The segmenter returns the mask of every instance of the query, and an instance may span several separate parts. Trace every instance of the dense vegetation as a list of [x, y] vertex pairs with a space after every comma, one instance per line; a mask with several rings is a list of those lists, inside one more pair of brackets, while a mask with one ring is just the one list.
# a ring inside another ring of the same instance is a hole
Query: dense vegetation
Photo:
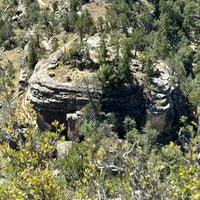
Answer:
[[[52, 123], [56, 128], [56, 132], [39, 132], [35, 124], [35, 114], [30, 106], [27, 112], [22, 109], [21, 105], [17, 105], [13, 111], [15, 115], [9, 115], [4, 125], [1, 130], [1, 137], [6, 133], [9, 144], [5, 143], [3, 137], [1, 139], [1, 180], [0, 193], [2, 199], [104, 199], [111, 198], [132, 199], [199, 199], [199, 177], [200, 172], [199, 159], [199, 146], [198, 142], [200, 138], [196, 135], [191, 126], [183, 127], [182, 131], [189, 131], [193, 136], [188, 140], [180, 133], [179, 142], [182, 143], [182, 148], [173, 142], [168, 145], [162, 146], [157, 143], [157, 132], [151, 129], [148, 124], [143, 129], [141, 135], [135, 127], [135, 122], [128, 117], [124, 122], [127, 132], [124, 140], [118, 139], [117, 134], [111, 131], [109, 124], [105, 121], [101, 123], [95, 120], [92, 121], [85, 118], [81, 127], [81, 134], [85, 136], [84, 142], [78, 143], [74, 143], [66, 156], [59, 159], [53, 158], [55, 148], [55, 144], [59, 139], [59, 133], [63, 127], [59, 127], [56, 121]], [[18, 127], [17, 124], [26, 123], [27, 127]]]
[[[123, 123], [126, 133], [123, 140], [118, 138], [118, 134], [112, 130], [111, 125], [115, 119], [106, 120], [99, 118], [100, 109], [96, 110], [90, 104], [84, 108], [85, 113], [81, 121], [80, 133], [85, 139], [78, 144], [74, 141], [72, 147], [66, 156], [58, 159], [54, 156], [57, 141], [65, 139], [59, 136], [63, 128], [57, 121], [52, 122], [55, 131], [39, 132], [36, 123], [36, 116], [32, 107], [19, 103], [23, 97], [17, 100], [13, 98], [16, 94], [15, 85], [17, 70], [14, 63], [4, 57], [4, 62], [0, 69], [0, 102], [1, 106], [0, 129], [0, 199], [116, 199], [170, 199], [187, 200], [200, 198], [200, 130], [199, 126], [200, 104], [200, 62], [199, 35], [200, 3], [195, 0], [131, 0], [127, 1], [119, 0], [108, 0], [106, 15], [94, 20], [88, 10], [80, 8], [91, 1], [75, 0], [70, 0], [68, 12], [59, 12], [60, 1], [53, 1], [51, 7], [42, 9], [37, 0], [22, 0], [25, 12], [19, 19], [15, 20], [16, 11], [19, 1], [15, 0], [2, 0], [0, 4], [0, 46], [2, 51], [8, 51], [17, 48], [24, 48], [28, 43], [27, 64], [30, 75], [38, 60], [49, 55], [40, 44], [44, 38], [53, 39], [51, 51], [55, 51], [73, 34], [77, 35], [80, 41], [62, 56], [62, 63], [69, 62], [76, 67], [76, 59], [85, 60], [90, 56], [83, 44], [84, 38], [97, 33], [101, 35], [97, 57], [99, 65], [95, 70], [103, 88], [115, 88], [129, 84], [134, 84], [137, 77], [131, 76], [130, 62], [131, 58], [139, 59], [143, 64], [143, 71], [146, 81], [145, 85], [150, 86], [153, 70], [153, 61], [158, 60], [164, 60], [168, 65], [171, 76], [170, 81], [182, 91], [193, 115], [194, 121], [188, 120], [188, 116], [183, 116], [179, 120], [180, 128], [177, 132], [177, 140], [165, 145], [159, 144], [157, 131], [151, 129], [148, 123], [141, 130], [137, 130], [135, 121], [127, 116]], [[86, 63], [82, 68], [89, 68]]]

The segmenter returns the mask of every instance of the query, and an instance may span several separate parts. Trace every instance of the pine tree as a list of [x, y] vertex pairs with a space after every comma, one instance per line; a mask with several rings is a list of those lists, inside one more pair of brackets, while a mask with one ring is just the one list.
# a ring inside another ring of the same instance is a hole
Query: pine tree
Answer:
[[143, 72], [146, 76], [146, 78], [147, 84], [151, 84], [151, 83], [153, 76], [153, 62], [148, 53], [145, 55], [144, 54], [143, 63]]
[[101, 34], [103, 31], [103, 27], [104, 21], [103, 17], [99, 16], [101, 17], [98, 17], [97, 22], [98, 29]]
[[143, 50], [146, 44], [145, 38], [145, 34], [138, 28], [137, 28], [133, 31], [132, 35], [131, 40], [133, 47], [135, 51], [134, 55], [135, 57], [137, 56], [137, 52], [140, 50]]
[[121, 54], [122, 54], [119, 60], [119, 64], [118, 68], [119, 78], [122, 83], [130, 83], [132, 79], [132, 75], [130, 67], [130, 59], [132, 55], [130, 45], [127, 40], [123, 42], [122, 50]]
[[107, 64], [108, 52], [106, 45], [105, 36], [106, 35], [102, 35], [100, 40], [98, 52], [98, 59], [101, 67], [103, 64]]
[[81, 43], [83, 41], [83, 37], [84, 33], [85, 22], [82, 16], [79, 16], [76, 22], [75, 28], [79, 35]]
[[33, 70], [37, 62], [37, 55], [35, 47], [34, 41], [32, 38], [30, 42], [29, 41], [28, 56], [28, 65], [29, 69]]

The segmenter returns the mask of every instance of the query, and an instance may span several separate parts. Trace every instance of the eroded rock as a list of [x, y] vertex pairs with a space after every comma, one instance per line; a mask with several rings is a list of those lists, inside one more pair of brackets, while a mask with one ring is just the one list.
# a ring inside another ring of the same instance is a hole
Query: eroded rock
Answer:
[[[35, 109], [41, 113], [45, 121], [49, 123], [55, 120], [55, 119], [62, 123], [69, 124], [68, 131], [68, 137], [71, 141], [78, 137], [78, 133], [79, 131], [76, 125], [78, 121], [76, 117], [74, 118], [76, 111], [81, 109], [84, 106], [93, 100], [99, 100], [102, 104], [103, 113], [114, 113], [122, 118], [122, 119], [127, 116], [133, 117], [136, 121], [138, 127], [142, 127], [148, 119], [153, 127], [161, 132], [164, 131], [170, 131], [175, 120], [177, 120], [183, 113], [180, 108], [176, 105], [181, 98], [181, 95], [176, 92], [177, 89], [172, 86], [169, 79], [170, 75], [168, 72], [164, 62], [159, 61], [155, 67], [156, 69], [152, 82], [152, 89], [150, 89], [149, 95], [143, 92], [143, 87], [138, 84], [122, 86], [116, 89], [104, 90], [98, 85], [94, 79], [90, 80], [91, 72], [85, 72], [77, 68], [72, 72], [76, 75], [71, 76], [70, 68], [65, 69], [62, 73], [67, 73], [63, 76], [71, 78], [64, 81], [63, 80], [56, 78], [56, 69], [59, 68], [59, 63], [62, 52], [60, 49], [51, 55], [49, 59], [43, 60], [37, 63], [33, 74], [29, 80], [29, 86], [27, 92], [27, 99], [34, 104]], [[84, 79], [80, 73], [86, 73]], [[137, 83], [141, 82], [139, 77]], [[66, 113], [68, 115], [66, 121]], [[141, 64], [137, 63], [135, 64], [139, 65]]]
[[180, 108], [177, 108], [177, 104], [182, 98], [182, 96], [176, 92], [179, 88], [174, 88], [170, 83], [170, 75], [168, 71], [167, 72], [167, 67], [165, 63], [161, 61], [159, 61], [155, 67], [156, 67], [156, 76], [153, 78], [152, 83], [153, 88], [152, 88], [147, 106], [146, 113], [147, 111], [147, 120], [150, 121], [151, 126], [160, 132], [169, 132], [171, 129], [174, 122], [175, 118], [179, 117], [184, 113], [182, 113]]
[[66, 156], [71, 148], [72, 148], [72, 141], [57, 141], [56, 146], [56, 154], [57, 158], [62, 158]]
[[67, 134], [68, 138], [69, 139], [73, 141], [78, 141], [79, 139], [79, 133], [80, 123], [80, 119], [82, 114], [83, 113], [78, 111], [75, 113], [70, 113], [66, 115], [66, 119], [68, 124], [68, 130]]
[[50, 122], [56, 119], [64, 124], [66, 121], [66, 113], [74, 113], [89, 102], [91, 97], [95, 99], [99, 99], [102, 91], [101, 88], [95, 86], [95, 85], [90, 79], [90, 75], [88, 74], [85, 79], [85, 81], [81, 81], [82, 77], [77, 77], [78, 73], [78, 68], [76, 73], [75, 71], [74, 80], [71, 76], [71, 71], [63, 71], [61, 75], [63, 76], [63, 72], [67, 74], [63, 77], [71, 77], [69, 82], [69, 78], [65, 81], [57, 80], [55, 77], [55, 70], [58, 65], [59, 60], [61, 55], [61, 51], [59, 50], [52, 54], [49, 59], [39, 61], [35, 67], [35, 69], [32, 75], [29, 80], [29, 86], [26, 95], [27, 100], [34, 104], [34, 108], [41, 113], [44, 117], [45, 121]]

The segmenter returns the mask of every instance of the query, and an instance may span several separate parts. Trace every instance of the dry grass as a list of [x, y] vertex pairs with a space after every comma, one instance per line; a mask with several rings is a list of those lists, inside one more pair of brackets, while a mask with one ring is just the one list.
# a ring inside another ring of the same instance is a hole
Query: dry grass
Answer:
[[96, 20], [99, 18], [97, 17], [102, 17], [104, 18], [106, 13], [106, 9], [107, 3], [104, 2], [106, 1], [100, 1], [99, 3], [93, 2], [94, 3], [85, 4], [85, 8], [88, 9], [88, 10], [90, 13], [93, 19]]
[[13, 96], [13, 97], [17, 96], [18, 90], [18, 80], [20, 69], [20, 68], [23, 52], [20, 48], [16, 48], [12, 50], [3, 51], [5, 52], [0, 52], [1, 59], [0, 62], [0, 67], [1, 65], [4, 70], [7, 64], [9, 64], [10, 61], [13, 65], [14, 72], [15, 74], [12, 78], [14, 77], [13, 81], [13, 85], [14, 83], [15, 87], [10, 89], [14, 91]]
[[52, 71], [56, 72], [55, 73], [55, 76], [53, 78], [59, 82], [69, 82], [74, 83], [78, 80], [83, 79], [85, 77], [89, 76], [93, 74], [94, 73], [88, 70], [84, 70], [82, 71], [77, 68], [73, 67], [69, 65], [61, 66], [61, 65]]
[[14, 69], [18, 70], [20, 66], [21, 62], [21, 59], [23, 52], [20, 48], [16, 48], [12, 50], [8, 50], [0, 53], [1, 55], [2, 60], [0, 62], [1, 65], [4, 66], [8, 63], [8, 61], [12, 62], [14, 67]]

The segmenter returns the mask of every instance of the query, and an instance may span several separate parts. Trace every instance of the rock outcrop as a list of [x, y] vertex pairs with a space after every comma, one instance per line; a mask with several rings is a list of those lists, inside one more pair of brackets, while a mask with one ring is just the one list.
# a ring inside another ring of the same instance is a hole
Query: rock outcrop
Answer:
[[22, 2], [19, 2], [18, 6], [14, 14], [11, 18], [11, 21], [14, 22], [19, 22], [21, 20], [25, 13], [26, 12], [26, 8], [24, 6]]
[[72, 141], [57, 141], [56, 146], [56, 150], [55, 154], [56, 152], [56, 157], [60, 159], [60, 158], [64, 158], [68, 153], [69, 151], [72, 147]]
[[[85, 105], [89, 102], [89, 98], [99, 99], [102, 91], [93, 84], [88, 84], [87, 81], [89, 81], [91, 77], [89, 73], [81, 77], [76, 81], [72, 80], [60, 81], [56, 80], [52, 75], [54, 69], [58, 68], [58, 63], [61, 56], [61, 51], [58, 51], [52, 55], [49, 59], [41, 61], [37, 64], [33, 73], [29, 80], [29, 86], [26, 94], [27, 100], [33, 103], [35, 108], [39, 112], [43, 115], [45, 120], [49, 122], [56, 119], [62, 122], [66, 121], [66, 113], [71, 113], [75, 112]], [[68, 72], [63, 72], [65, 76], [68, 77]], [[87, 80], [83, 78], [87, 75]]]
[[[173, 125], [174, 121], [178, 119], [182, 114], [181, 109], [177, 106], [178, 102], [183, 101], [176, 87], [173, 87], [170, 81], [170, 75], [165, 63], [161, 61], [155, 62], [154, 71], [154, 76], [152, 80], [151, 88], [149, 88], [147, 93], [143, 92], [142, 82], [140, 77], [136, 77], [138, 84], [124, 86], [120, 88], [104, 91], [97, 83], [97, 79], [93, 79], [95, 72], [81, 69], [81, 66], [70, 69], [70, 63], [61, 70], [60, 69], [62, 65], [60, 65], [62, 55], [76, 39], [75, 35], [73, 40], [66, 44], [59, 50], [54, 53], [47, 59], [42, 60], [38, 62], [32, 75], [29, 81], [29, 85], [27, 93], [27, 99], [34, 104], [36, 110], [43, 116], [44, 120], [50, 123], [55, 119], [63, 123], [67, 124], [66, 119], [66, 114], [75, 113], [88, 103], [92, 100], [91, 99], [100, 101], [102, 104], [102, 108], [105, 113], [114, 113], [123, 119], [124, 117], [129, 116], [133, 117], [136, 121], [138, 127], [142, 127], [146, 121], [150, 121], [151, 125], [160, 132], [169, 132]], [[88, 39], [84, 42], [90, 52], [92, 63], [96, 64], [95, 56], [92, 56], [98, 47], [99, 39], [99, 35]], [[139, 64], [133, 59], [132, 65], [133, 73], [137, 73], [134, 71], [141, 71]], [[68, 130], [69, 133], [74, 131]]]
[[79, 134], [80, 130], [79, 132], [80, 124], [80, 118], [83, 113], [79, 111], [75, 112], [77, 113], [70, 113], [66, 115], [66, 119], [68, 123], [68, 129], [67, 133], [68, 139], [72, 140], [73, 141], [78, 141], [79, 139]]
[[179, 108], [178, 104], [183, 100], [183, 96], [179, 93], [179, 91], [178, 87], [174, 87], [170, 82], [170, 76], [169, 72], [165, 63], [161, 61], [160, 61], [155, 64], [154, 68], [155, 75], [152, 80], [151, 88], [149, 88], [150, 92], [150, 95], [148, 101], [146, 105], [147, 120], [150, 121], [151, 126], [160, 132], [169, 132], [172, 128], [173, 124], [177, 118], [179, 118], [181, 115], [186, 114], [186, 110], [184, 108], [184, 104], [182, 101], [182, 104], [183, 108]]
[[[76, 36], [74, 36], [73, 40], [66, 44], [59, 50], [52, 54], [48, 59], [39, 61], [35, 67], [35, 69], [29, 81], [29, 85], [26, 96], [28, 100], [34, 104], [35, 108], [39, 113], [43, 115], [45, 121], [50, 122], [56, 119], [62, 122], [65, 122], [67, 113], [74, 113], [88, 103], [92, 99], [96, 99], [100, 100], [103, 104], [104, 111], [113, 112], [123, 113], [123, 115], [133, 115], [130, 112], [134, 113], [133, 116], [138, 115], [141, 105], [142, 91], [137, 87], [129, 87], [129, 86], [118, 89], [115, 91], [107, 91], [103, 92], [101, 87], [98, 87], [97, 80], [93, 80], [93, 75], [96, 74], [91, 71], [87, 72], [77, 69], [74, 71], [66, 68], [62, 70], [61, 74], [59, 74], [57, 69], [61, 68], [59, 64], [61, 59], [62, 55], [76, 39]], [[98, 35], [93, 37], [89, 38], [84, 42], [86, 47], [89, 49], [93, 65], [95, 65], [97, 60], [94, 55], [99, 43], [100, 38]], [[62, 80], [61, 76], [65, 77], [65, 80]]]

